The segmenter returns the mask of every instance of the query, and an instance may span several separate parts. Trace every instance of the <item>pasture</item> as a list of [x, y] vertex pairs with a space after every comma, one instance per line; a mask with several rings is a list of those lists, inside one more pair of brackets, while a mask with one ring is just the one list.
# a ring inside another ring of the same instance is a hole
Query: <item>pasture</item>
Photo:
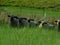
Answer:
[[2, 26], [1, 24], [0, 29], [0, 45], [60, 45], [60, 32], [58, 32], [55, 30], [44, 29], [36, 28], [30, 28], [26, 27], [22, 28], [14, 28], [10, 27], [7, 25]]
[[[41, 29], [37, 27], [35, 28], [23, 27], [25, 28], [13, 28], [8, 25], [10, 24], [0, 24], [0, 45], [60, 45], [60, 31], [59, 33], [56, 29], [52, 30], [48, 29], [42, 29], [41, 27]], [[0, 9], [2, 9], [7, 10], [5, 11], [9, 13], [7, 13], [1, 12], [3, 13], [0, 15], [1, 16], [0, 18], [1, 18], [1, 20], [6, 21], [5, 18], [8, 18], [6, 16], [7, 14], [11, 14], [19, 16], [29, 17], [32, 18], [36, 18], [33, 16], [35, 15], [38, 17], [35, 17], [40, 19], [40, 16], [43, 16], [43, 10], [41, 9], [33, 9], [27, 8], [13, 7], [0, 7]], [[49, 16], [54, 17], [56, 17], [54, 18], [60, 19], [60, 12], [58, 11], [53, 11], [52, 9], [48, 9], [46, 10], [47, 14], [47, 17], [51, 17]], [[2, 18], [3, 17], [5, 19], [2, 19]], [[1, 17], [2, 14], [3, 16], [2, 15]]]

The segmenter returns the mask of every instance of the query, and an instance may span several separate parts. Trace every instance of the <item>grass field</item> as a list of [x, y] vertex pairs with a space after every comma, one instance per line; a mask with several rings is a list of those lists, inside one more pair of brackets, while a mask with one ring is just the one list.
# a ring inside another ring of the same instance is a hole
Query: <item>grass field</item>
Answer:
[[[57, 32], [57, 30], [44, 29], [36, 28], [38, 27], [34, 28], [30, 28], [26, 27], [22, 28], [13, 28], [8, 25], [4, 25], [6, 24], [2, 25], [1, 23], [0, 28], [0, 45], [60, 45], [60, 32]], [[17, 7], [0, 7], [1, 8], [5, 9], [3, 10], [8, 10], [6, 11], [11, 13], [12, 14], [16, 14], [14, 15], [21, 16], [19, 15], [24, 16], [29, 16], [27, 15], [31, 16], [37, 14], [35, 15], [40, 16], [41, 15], [42, 17], [43, 13], [42, 9], [38, 9], [40, 10], [36, 9], [23, 8]], [[53, 17], [60, 18], [60, 12], [53, 11], [49, 9], [47, 9], [46, 12], [47, 12], [47, 16], [52, 16]]]
[[20, 28], [12, 28], [7, 25], [2, 26], [1, 24], [0, 29], [0, 45], [60, 45], [60, 32], [58, 32], [55, 30], [44, 29], [36, 28], [26, 28], [28, 27]]
[[[27, 17], [25, 16], [33, 17], [35, 14], [37, 17], [41, 18], [39, 16], [43, 16], [44, 14], [44, 13], [43, 9], [37, 9], [29, 8], [17, 7], [8, 6], [10, 7], [6, 6], [8, 7], [1, 6], [3, 7], [0, 6], [0, 9], [4, 9], [5, 10], [11, 14], [19, 16], [23, 16]], [[55, 17], [60, 19], [60, 11], [56, 10], [58, 11], [52, 9], [48, 9], [47, 7], [46, 12], [47, 17], [50, 16]], [[56, 17], [56, 15], [57, 15], [57, 16]], [[37, 15], [38, 15], [38, 16], [37, 16]]]

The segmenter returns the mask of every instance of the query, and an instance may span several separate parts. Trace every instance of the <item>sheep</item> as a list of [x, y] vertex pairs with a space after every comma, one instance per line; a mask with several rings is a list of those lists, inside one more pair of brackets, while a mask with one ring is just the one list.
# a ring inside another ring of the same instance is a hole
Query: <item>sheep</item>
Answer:
[[42, 21], [41, 20], [41, 24], [40, 22], [39, 28], [42, 28], [44, 26], [42, 24], [46, 22]]
[[46, 28], [50, 29], [54, 29], [55, 26], [51, 24], [44, 24], [43, 26]]
[[12, 16], [10, 16], [9, 14], [8, 16], [10, 19], [10, 25], [14, 27], [18, 26], [19, 22], [19, 20], [17, 18], [19, 17], [15, 16], [10, 15]]
[[54, 29], [55, 26], [46, 22], [42, 21], [40, 25], [39, 24], [39, 28], [45, 28], [50, 29]]
[[60, 20], [57, 20], [55, 21], [57, 25], [58, 31], [60, 31]]
[[60, 31], [60, 22], [59, 20], [58, 27], [58, 31]]
[[22, 27], [26, 26], [28, 22], [27, 19], [28, 18], [24, 18], [22, 17], [20, 18], [19, 19], [19, 26]]
[[35, 27], [37, 26], [42, 22], [38, 21], [34, 21], [34, 19], [29, 19], [28, 22], [29, 23], [29, 27]]
[[8, 15], [9, 18], [10, 16], [10, 25], [13, 26], [23, 27], [26, 26], [28, 22], [27, 18], [14, 16]]

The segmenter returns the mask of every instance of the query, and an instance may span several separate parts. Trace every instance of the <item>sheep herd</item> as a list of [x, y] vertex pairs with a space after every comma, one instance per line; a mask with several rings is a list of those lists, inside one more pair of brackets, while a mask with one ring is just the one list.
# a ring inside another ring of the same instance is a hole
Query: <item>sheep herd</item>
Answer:
[[22, 17], [12, 16], [14, 15], [8, 15], [10, 24], [12, 27], [27, 27], [25, 26], [33, 27], [46, 28], [51, 29], [55, 29], [56, 26], [59, 32], [60, 30], [60, 20], [57, 20], [53, 21], [57, 24], [55, 25], [51, 24], [45, 21], [42, 21], [38, 20], [40, 21], [35, 21], [34, 19]]
[[10, 19], [10, 25], [16, 27], [17, 26], [22, 27], [26, 26], [33, 27], [37, 26], [42, 22], [40, 21], [34, 21], [34, 19], [29, 19], [27, 18], [14, 16], [8, 15], [8, 16]]

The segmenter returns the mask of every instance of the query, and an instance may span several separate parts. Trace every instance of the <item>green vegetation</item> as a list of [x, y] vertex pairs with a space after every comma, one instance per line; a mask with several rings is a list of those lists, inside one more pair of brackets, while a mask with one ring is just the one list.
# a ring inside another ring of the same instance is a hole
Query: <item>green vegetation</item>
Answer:
[[[45, 8], [52, 6], [53, 7], [60, 4], [60, 0], [1, 0], [0, 3], [0, 5], [6, 5], [10, 6], [8, 5], [12, 6], [16, 6], [25, 7], [38, 8], [47, 7]], [[59, 6], [58, 7], [59, 9]]]
[[7, 25], [0, 25], [0, 45], [60, 45], [60, 33], [55, 30], [46, 29], [34, 28], [30, 28], [26, 27], [22, 28], [14, 28], [10, 27]]
[[[27, 8], [23, 7], [25, 8], [21, 7], [15, 7], [11, 6], [7, 7], [3, 6], [0, 6], [0, 9], [4, 10], [2, 12], [1, 10], [0, 17], [0, 21], [4, 22], [2, 21], [7, 22], [8, 18], [7, 17], [8, 14], [12, 14], [17, 16], [20, 17], [20, 16], [29, 18], [40, 19], [44, 16], [44, 10], [42, 9], [37, 9], [31, 8]], [[47, 8], [46, 11], [47, 19], [49, 19], [49, 17], [56, 18], [56, 19], [60, 19], [60, 11], [55, 11], [57, 10]], [[56, 15], [57, 15], [57, 16], [56, 17]], [[34, 16], [35, 16], [35, 17], [34, 18]]]
[[[11, 27], [8, 25], [4, 24], [0, 24], [0, 41], [0, 45], [60, 45], [60, 32], [57, 32], [56, 28], [55, 30], [46, 29], [42, 29], [35, 27], [37, 28], [30, 28], [26, 27], [22, 28], [15, 28]], [[42, 13], [44, 13], [43, 9], [35, 9], [31, 8], [33, 9], [29, 8], [17, 7], [11, 7], [13, 6], [8, 7], [10, 6], [4, 7], [6, 6], [0, 6], [0, 9], [2, 9], [0, 13], [0, 23], [2, 22], [7, 23], [8, 23], [8, 19], [9, 20], [7, 16], [8, 14], [12, 14], [18, 16], [28, 17], [36, 19], [35, 18], [41, 19], [41, 16], [42, 18], [44, 14]], [[48, 18], [47, 19], [50, 17], [54, 17], [58, 19], [60, 19], [60, 11], [52, 10], [54, 9], [48, 9], [47, 7], [46, 12]], [[37, 17], [34, 17], [35, 16]]]

